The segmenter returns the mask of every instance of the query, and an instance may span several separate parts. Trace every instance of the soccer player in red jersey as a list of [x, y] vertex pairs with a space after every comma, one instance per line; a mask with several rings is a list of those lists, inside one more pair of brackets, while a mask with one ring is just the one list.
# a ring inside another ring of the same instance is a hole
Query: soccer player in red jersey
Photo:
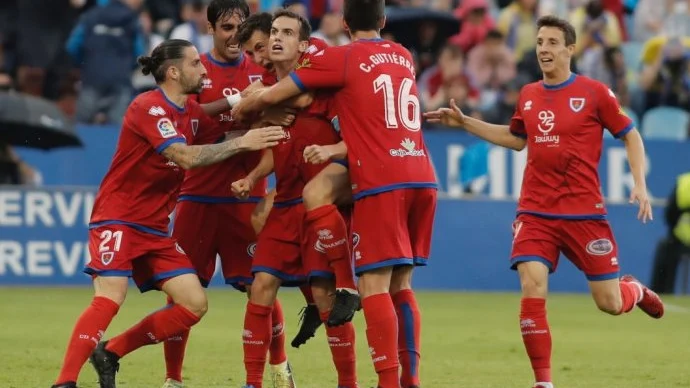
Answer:
[[[121, 357], [143, 346], [161, 342], [186, 330], [198, 322], [207, 310], [207, 300], [191, 262], [173, 238], [168, 237], [169, 215], [173, 210], [186, 169], [217, 163], [240, 152], [262, 149], [276, 145], [285, 136], [280, 126], [253, 130], [242, 136], [218, 144], [201, 146], [189, 145], [197, 132], [218, 125], [204, 114], [201, 107], [195, 101], [188, 101], [188, 95], [200, 91], [206, 71], [196, 50], [189, 41], [169, 40], [158, 46], [149, 57], [139, 58], [144, 74], [153, 74], [160, 88], [140, 95], [131, 103], [127, 111], [113, 161], [102, 183], [95, 201], [89, 227], [89, 248], [91, 259], [84, 271], [93, 277], [95, 295], [90, 305], [78, 319], [69, 342], [61, 371], [53, 388], [75, 388], [80, 369], [89, 356], [99, 376], [101, 388], [115, 387], [115, 377]], [[153, 313], [125, 332], [105, 342], [100, 342], [106, 329], [124, 301], [128, 286], [128, 277], [133, 277], [141, 292], [156, 289], [163, 290], [174, 302], [166, 308]]]
[[[428, 259], [436, 201], [436, 178], [421, 134], [421, 116], [412, 57], [403, 46], [379, 38], [379, 32], [385, 23], [384, 2], [380, 0], [346, 0], [344, 4], [344, 20], [353, 40], [353, 44], [329, 48], [314, 54], [309, 66], [302, 67], [267, 90], [248, 96], [232, 109], [236, 118], [282, 101], [309, 89], [336, 89], [335, 99], [342, 136], [346, 144], [354, 198], [353, 232], [358, 236], [354, 254], [356, 271], [360, 276], [358, 285], [367, 326], [367, 337], [380, 388], [420, 387], [418, 370], [419, 362], [420, 313], [410, 284], [414, 265], [425, 265]], [[402, 362], [403, 372], [399, 377], [399, 357]]]
[[528, 156], [514, 229], [511, 267], [518, 271], [522, 288], [520, 323], [523, 340], [536, 379], [535, 388], [553, 388], [550, 362], [552, 343], [546, 312], [548, 275], [556, 270], [559, 254], [563, 254], [586, 275], [596, 306], [607, 314], [618, 315], [631, 311], [636, 305], [653, 318], [661, 318], [664, 311], [663, 303], [657, 295], [629, 274], [619, 278], [619, 260], [614, 236], [608, 223], [597, 170], [601, 152], [604, 127], [624, 142], [635, 184], [630, 196], [630, 203], [639, 202], [638, 219], [645, 222], [653, 217], [645, 183], [645, 154], [641, 136], [620, 107], [613, 92], [600, 82], [570, 72], [570, 65], [576, 41], [575, 29], [566, 21], [549, 15], [538, 20], [537, 53], [544, 80], [523, 86], [510, 126], [492, 125], [463, 115], [452, 100], [451, 107], [427, 113], [428, 120], [451, 126], [463, 127], [469, 132], [497, 145], [517, 150], [527, 148]]
[[[301, 200], [303, 185], [325, 167], [302, 162], [302, 153], [305, 147], [313, 142], [320, 144], [330, 144], [338, 142], [339, 138], [331, 126], [332, 99], [329, 94], [318, 94], [309, 107], [298, 113], [295, 123], [286, 129], [287, 139], [264, 155], [262, 162], [244, 181], [252, 181], [268, 174], [273, 170], [276, 176], [276, 198], [265, 225], [259, 235], [252, 271], [255, 277], [246, 313], [243, 335], [247, 376], [247, 387], [261, 388], [266, 354], [267, 340], [270, 336], [270, 328], [265, 325], [265, 316], [270, 313], [271, 307], [281, 285], [295, 285], [308, 281], [311, 286], [316, 304], [323, 321], [328, 318], [333, 302], [331, 295], [335, 292], [335, 285], [329, 263], [320, 252], [310, 248], [316, 243], [316, 239], [302, 233], [302, 223], [305, 213]], [[270, 58], [279, 79], [285, 77], [297, 66], [306, 62], [299, 57], [310, 48], [308, 41], [311, 30], [308, 21], [294, 13], [283, 10], [277, 12], [274, 16], [269, 42]], [[356, 377], [353, 324], [349, 323], [336, 327], [327, 326], [326, 330], [333, 359], [338, 375], [338, 386], [342, 388], [356, 388]], [[241, 194], [242, 188], [252, 184], [237, 181], [233, 185]]]
[[[232, 195], [228, 184], [246, 175], [257, 165], [261, 157], [261, 151], [239, 154], [213, 165], [187, 171], [176, 208], [173, 236], [189, 256], [203, 286], [207, 287], [216, 269], [216, 256], [220, 256], [222, 271], [225, 282], [242, 291], [252, 282], [251, 265], [257, 238], [250, 221], [252, 212], [261, 198], [266, 194], [266, 179], [257, 181], [250, 195], [244, 199], [239, 199]], [[254, 81], [260, 79], [263, 69], [243, 54], [236, 37], [239, 26], [249, 15], [249, 8], [245, 0], [212, 0], [207, 9], [208, 28], [214, 39], [214, 48], [200, 57], [207, 73], [201, 92], [194, 97], [201, 104], [208, 104], [239, 93]], [[280, 302], [276, 301], [271, 317], [273, 333], [269, 354], [269, 362], [275, 379], [288, 381], [292, 379], [287, 367], [287, 357], [285, 349], [284, 317]], [[189, 330], [165, 341], [166, 381], [164, 387], [178, 387], [182, 385], [182, 367]], [[213, 144], [225, 137], [225, 131], [234, 131], [247, 129], [231, 120], [227, 111], [214, 117], [221, 124], [195, 134], [194, 144]], [[290, 124], [275, 121], [274, 124]]]

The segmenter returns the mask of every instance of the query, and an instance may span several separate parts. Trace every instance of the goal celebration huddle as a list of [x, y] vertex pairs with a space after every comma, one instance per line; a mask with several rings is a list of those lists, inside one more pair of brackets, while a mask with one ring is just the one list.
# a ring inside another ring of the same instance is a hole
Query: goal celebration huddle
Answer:
[[[583, 273], [597, 308], [611, 315], [625, 315], [637, 306], [652, 318], [662, 318], [665, 306], [657, 295], [632, 276], [618, 273], [624, 264], [607, 218], [597, 171], [605, 129], [624, 142], [634, 182], [630, 200], [640, 206], [636, 218], [645, 223], [653, 217], [645, 180], [645, 153], [641, 137], [607, 85], [569, 71], [577, 36], [569, 22], [550, 15], [539, 19], [535, 48], [544, 80], [522, 87], [510, 125], [494, 125], [464, 115], [452, 99], [447, 107], [423, 113], [417, 89], [414, 61], [406, 47], [379, 37], [386, 20], [383, 0], [344, 0], [343, 23], [353, 42], [334, 48], [311, 36], [310, 22], [289, 10], [251, 14], [245, 0], [212, 0], [206, 14], [214, 48], [202, 54], [187, 40], [166, 40], [139, 60], [144, 74], [153, 76], [158, 88], [138, 95], [127, 109], [113, 160], [100, 186], [89, 224], [90, 261], [83, 271], [92, 277], [95, 296], [74, 325], [54, 388], [77, 388], [80, 369], [89, 361], [96, 370], [101, 388], [115, 388], [116, 381], [131, 382], [119, 360], [141, 347], [162, 343], [166, 371], [160, 371], [163, 388], [185, 387], [182, 371], [188, 341], [196, 341], [193, 328], [208, 311], [206, 289], [216, 271], [217, 256], [224, 282], [246, 295], [236, 300], [246, 305], [241, 334], [245, 372], [243, 388], [295, 388], [300, 380], [319, 383], [292, 370], [289, 355], [287, 351], [284, 314], [279, 295], [280, 287], [299, 287], [305, 306], [297, 335], [289, 342], [296, 349], [324, 329], [339, 388], [359, 388], [354, 344], [366, 341], [380, 388], [422, 388], [422, 329], [433, 331], [433, 321], [424, 324], [411, 282], [415, 268], [431, 265], [430, 252], [437, 197], [437, 179], [423, 136], [423, 120], [460, 128], [495, 145], [528, 153], [513, 232], [512, 252], [506, 252], [505, 266], [518, 272], [522, 293], [519, 316], [505, 330], [520, 330], [536, 388], [553, 388], [551, 357], [552, 339], [546, 308], [549, 274], [556, 271], [561, 253]], [[130, 277], [141, 291], [162, 290], [161, 307], [119, 335], [107, 329], [126, 298]], [[366, 338], [356, 338], [352, 319], [360, 310], [366, 326]], [[239, 362], [239, 349], [230, 349], [227, 362]], [[275, 189], [268, 190], [267, 176], [274, 173]], [[462, 375], [453, 378], [461, 388]]]

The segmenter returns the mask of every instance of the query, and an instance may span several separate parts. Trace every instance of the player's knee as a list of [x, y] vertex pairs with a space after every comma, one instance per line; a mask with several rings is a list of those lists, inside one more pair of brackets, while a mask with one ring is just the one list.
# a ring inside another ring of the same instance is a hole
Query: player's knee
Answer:
[[305, 207], [310, 210], [318, 207], [328, 205], [333, 203], [333, 199], [331, 193], [322, 186], [324, 185], [320, 185], [316, 179], [313, 179], [306, 184], [303, 190], [303, 194], [302, 194]]
[[124, 277], [99, 277], [94, 278], [93, 284], [94, 283], [95, 296], [108, 298], [119, 305], [123, 304], [126, 297], [128, 286], [128, 278]]
[[208, 310], [208, 300], [205, 292], [201, 288], [200, 290], [187, 292], [182, 299], [177, 301], [177, 303], [194, 314], [200, 318], [204, 316]]
[[394, 269], [391, 279], [390, 290], [390, 294], [393, 295], [403, 290], [408, 289], [412, 289], [412, 280], [413, 266], [403, 266]]
[[622, 301], [620, 295], [617, 293], [610, 292], [612, 293], [606, 292], [608, 293], [600, 293], [593, 295], [596, 304], [599, 310], [606, 313], [613, 315], [617, 315], [621, 313], [622, 307]]
[[521, 286], [522, 292], [524, 297], [531, 298], [546, 298], [547, 294], [547, 281], [540, 279], [536, 277], [521, 277]]
[[270, 274], [262, 272], [259, 272], [255, 274], [254, 280], [251, 286], [250, 297], [250, 301], [253, 303], [267, 306], [272, 305], [276, 298], [278, 289], [281, 283], [278, 278]]
[[332, 307], [334, 299], [335, 290], [336, 290], [334, 281], [332, 279], [318, 278], [313, 278], [311, 281], [311, 287], [313, 298], [318, 310], [322, 312], [325, 311], [329, 311]]
[[380, 268], [363, 273], [360, 277], [358, 283], [359, 292], [362, 298], [365, 298], [374, 295], [386, 293], [390, 292], [391, 279], [392, 273], [392, 267], [383, 267], [385, 268]]

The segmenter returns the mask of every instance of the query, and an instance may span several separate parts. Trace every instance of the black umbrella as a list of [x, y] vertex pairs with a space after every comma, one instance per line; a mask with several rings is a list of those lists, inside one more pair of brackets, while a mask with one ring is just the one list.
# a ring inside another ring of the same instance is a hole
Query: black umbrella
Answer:
[[17, 93], [0, 93], [0, 141], [16, 146], [42, 149], [46, 150], [59, 147], [82, 146], [82, 141], [75, 135], [73, 126], [60, 109], [54, 104], [44, 99]]
[[382, 33], [388, 32], [393, 34], [398, 42], [413, 41], [417, 39], [419, 32], [419, 26], [425, 22], [432, 22], [437, 28], [437, 37], [444, 40], [453, 35], [459, 32], [460, 22], [452, 12], [445, 12], [419, 7], [396, 7], [390, 6], [385, 8], [386, 16], [386, 24]]

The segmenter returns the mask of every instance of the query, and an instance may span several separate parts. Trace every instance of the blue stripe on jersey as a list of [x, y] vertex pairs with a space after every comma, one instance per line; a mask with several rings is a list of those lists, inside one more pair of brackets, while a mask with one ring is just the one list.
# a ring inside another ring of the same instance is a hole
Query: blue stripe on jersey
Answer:
[[570, 77], [565, 81], [559, 84], [554, 85], [550, 85], [546, 84], [542, 81], [542, 84], [545, 89], [550, 90], [556, 90], [564, 88], [568, 86], [574, 82], [577, 76], [577, 74], [573, 73], [571, 73]]
[[160, 145], [156, 148], [156, 152], [160, 154], [171, 145], [175, 143], [186, 143], [186, 140], [182, 137], [176, 137], [167, 140]]
[[234, 197], [216, 197], [208, 196], [186, 195], [182, 195], [178, 197], [178, 202], [187, 201], [209, 204], [224, 204], [231, 203], [235, 204], [248, 203], [259, 203], [263, 197], [249, 197], [245, 199], [241, 199]]
[[438, 189], [438, 184], [434, 182], [410, 182], [406, 183], [401, 183], [377, 187], [372, 189], [364, 190], [357, 193], [353, 196], [354, 200], [358, 200], [364, 197], [382, 193], [385, 192], [402, 189], [414, 189], [429, 188]]
[[165, 100], [168, 104], [179, 112], [181, 112], [181, 113], [185, 111], [185, 107], [183, 106], [179, 106], [176, 104], [171, 100], [168, 97], [163, 90], [159, 87], [157, 89], [164, 98]]
[[229, 62], [222, 62], [216, 59], [212, 56], [210, 52], [205, 54], [209, 61], [213, 63], [215, 65], [222, 67], [236, 67], [240, 65], [243, 61], [244, 60], [244, 56], [241, 52], [241, 54], [236, 60]]
[[286, 201], [274, 202], [273, 207], [278, 208], [284, 208], [297, 205], [303, 203], [302, 197]]
[[622, 130], [613, 136], [616, 137], [614, 138], [620, 139], [633, 129], [635, 128], [634, 123], [631, 122], [631, 123]]
[[308, 90], [301, 80], [299, 78], [295, 72], [294, 71], [290, 73], [289, 76], [302, 92], [306, 92]]
[[139, 231], [163, 237], [169, 237], [169, 233], [166, 231], [161, 231], [148, 227], [139, 224], [118, 220], [107, 220], [89, 224], [89, 229], [93, 229], [97, 228], [101, 226], [114, 225], [124, 225], [130, 227]]
[[341, 165], [345, 167], [345, 168], [349, 168], [349, 164], [347, 160], [343, 159], [336, 159], [331, 161], [331, 163], [333, 163]]
[[552, 219], [578, 220], [606, 220], [607, 217], [606, 214], [562, 214], [546, 213], [530, 211], [518, 211], [517, 215], [523, 214], [527, 214], [543, 218]]

